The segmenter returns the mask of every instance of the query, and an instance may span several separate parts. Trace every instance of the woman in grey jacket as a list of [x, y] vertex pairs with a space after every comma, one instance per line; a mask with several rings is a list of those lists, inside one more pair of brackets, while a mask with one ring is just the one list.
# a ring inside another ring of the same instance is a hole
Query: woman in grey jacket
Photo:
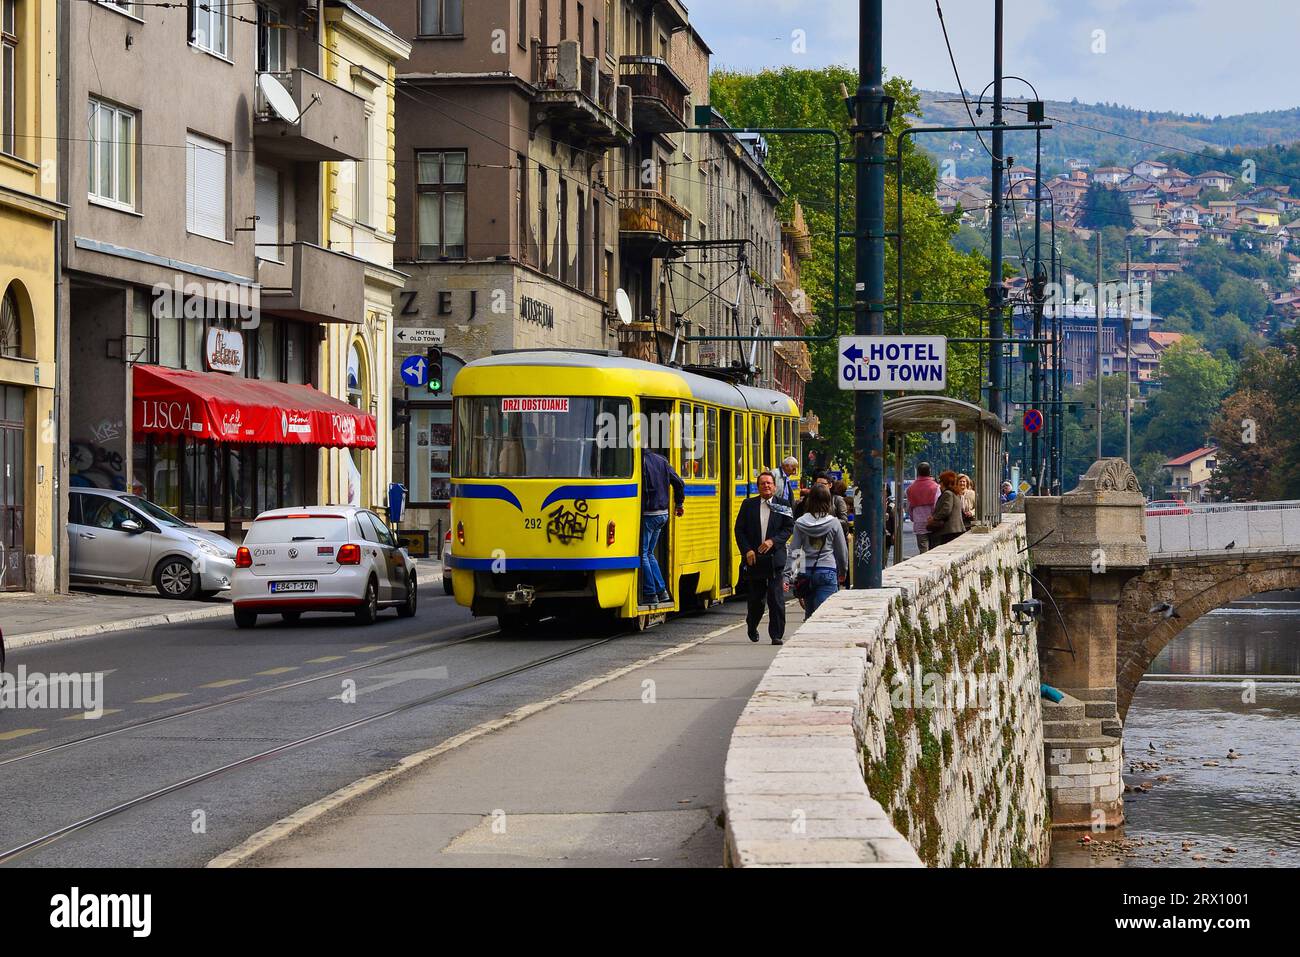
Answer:
[[942, 473], [938, 478], [942, 491], [927, 525], [930, 535], [930, 548], [936, 548], [956, 538], [967, 530], [963, 516], [962, 500], [957, 487], [957, 473], [950, 470]]
[[831, 492], [825, 485], [813, 485], [808, 494], [806, 511], [798, 518], [790, 544], [791, 555], [799, 555], [792, 563], [796, 569], [801, 568], [810, 580], [809, 594], [805, 601], [805, 620], [812, 615], [824, 600], [836, 592], [847, 574], [848, 556], [846, 540], [840, 523], [833, 514]]

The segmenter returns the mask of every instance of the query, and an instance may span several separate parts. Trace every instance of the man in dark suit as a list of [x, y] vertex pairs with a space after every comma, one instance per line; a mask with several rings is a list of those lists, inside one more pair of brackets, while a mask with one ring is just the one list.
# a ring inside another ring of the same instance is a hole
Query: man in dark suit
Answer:
[[735, 538], [744, 563], [742, 573], [747, 582], [748, 594], [747, 626], [749, 639], [754, 642], [759, 641], [758, 627], [761, 621], [765, 601], [769, 615], [769, 636], [773, 645], [783, 645], [785, 621], [784, 571], [787, 559], [786, 545], [793, 531], [793, 515], [789, 501], [776, 497], [777, 479], [771, 471], [763, 471], [758, 477], [759, 498], [746, 498], [741, 505], [735, 525]]

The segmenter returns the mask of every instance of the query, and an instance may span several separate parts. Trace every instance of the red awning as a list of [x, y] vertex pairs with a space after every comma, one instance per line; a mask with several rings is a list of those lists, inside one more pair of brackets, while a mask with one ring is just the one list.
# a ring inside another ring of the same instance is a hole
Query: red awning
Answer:
[[133, 425], [135, 432], [145, 434], [179, 434], [217, 442], [373, 448], [377, 445], [376, 418], [309, 386], [245, 378], [216, 373], [204, 373], [144, 365], [134, 365]]

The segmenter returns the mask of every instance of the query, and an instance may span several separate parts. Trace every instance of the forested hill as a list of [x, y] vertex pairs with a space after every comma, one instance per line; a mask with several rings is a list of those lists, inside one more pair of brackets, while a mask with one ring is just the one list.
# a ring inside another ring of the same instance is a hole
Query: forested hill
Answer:
[[[1062, 172], [1068, 159], [1082, 159], [1094, 167], [1114, 165], [1126, 166], [1171, 148], [1176, 151], [1220, 153], [1226, 148], [1266, 148], [1300, 141], [1300, 108], [1286, 110], [1211, 117], [1134, 109], [1116, 104], [1082, 104], [1077, 101], [1046, 101], [1046, 115], [1054, 130], [1042, 138], [1045, 173]], [[945, 159], [957, 159], [957, 176], [987, 174], [988, 157], [972, 134], [948, 135], [918, 136], [918, 143], [941, 163]], [[920, 125], [958, 125], [970, 123], [959, 94], [921, 90]], [[1020, 164], [1033, 165], [1034, 133], [1007, 133], [1008, 150]], [[1008, 101], [1007, 123], [1025, 123], [1023, 100]], [[1190, 169], [1188, 153], [1176, 152], [1179, 168]], [[982, 125], [991, 121], [991, 109], [986, 100], [984, 114], [976, 118]], [[976, 102], [970, 93], [972, 110]]]

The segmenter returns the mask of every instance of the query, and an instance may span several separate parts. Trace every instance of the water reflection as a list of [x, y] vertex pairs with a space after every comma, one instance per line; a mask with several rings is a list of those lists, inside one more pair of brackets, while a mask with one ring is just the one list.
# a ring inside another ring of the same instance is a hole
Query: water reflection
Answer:
[[1053, 866], [1300, 866], [1300, 702], [1300, 603], [1294, 593], [1272, 593], [1219, 610], [1189, 625], [1161, 654], [1148, 671], [1155, 677], [1141, 682], [1128, 713], [1124, 736], [1127, 822], [1121, 833], [1091, 836], [1095, 844], [1080, 847], [1078, 833], [1059, 833], [1053, 852]]

